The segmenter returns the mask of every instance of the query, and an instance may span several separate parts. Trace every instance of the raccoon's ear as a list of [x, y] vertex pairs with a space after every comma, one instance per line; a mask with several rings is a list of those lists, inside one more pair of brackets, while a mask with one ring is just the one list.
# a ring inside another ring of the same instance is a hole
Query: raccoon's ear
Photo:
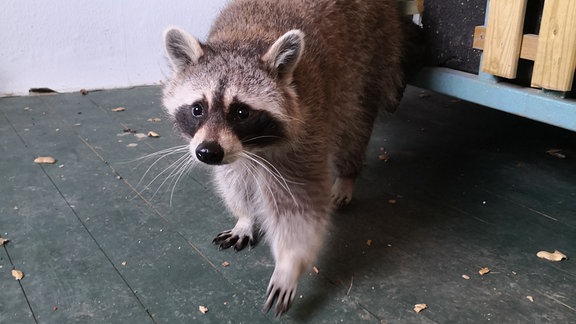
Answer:
[[175, 72], [181, 71], [186, 67], [198, 63], [198, 61], [204, 54], [200, 42], [194, 37], [188, 33], [178, 28], [169, 28], [164, 33], [165, 48], [171, 63]]
[[290, 83], [291, 82], [293, 73], [299, 61], [304, 48], [304, 33], [299, 30], [290, 30], [278, 39], [275, 42], [262, 57], [263, 62], [272, 75], [280, 80]]

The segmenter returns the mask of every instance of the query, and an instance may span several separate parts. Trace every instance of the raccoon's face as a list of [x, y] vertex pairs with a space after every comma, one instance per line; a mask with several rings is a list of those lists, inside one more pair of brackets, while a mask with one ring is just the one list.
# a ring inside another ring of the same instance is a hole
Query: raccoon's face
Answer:
[[300, 56], [303, 46], [303, 34], [299, 31], [291, 31], [280, 38], [263, 54], [255, 55], [257, 49], [233, 50], [201, 44], [193, 37], [178, 29], [170, 29], [165, 34], [166, 49], [175, 73], [173, 79], [165, 86], [163, 102], [166, 109], [173, 118], [177, 129], [190, 141], [190, 150], [199, 161], [213, 165], [225, 164], [233, 162], [247, 152], [257, 152], [290, 139], [294, 132], [294, 120], [297, 120], [296, 94], [292, 86], [292, 75]]

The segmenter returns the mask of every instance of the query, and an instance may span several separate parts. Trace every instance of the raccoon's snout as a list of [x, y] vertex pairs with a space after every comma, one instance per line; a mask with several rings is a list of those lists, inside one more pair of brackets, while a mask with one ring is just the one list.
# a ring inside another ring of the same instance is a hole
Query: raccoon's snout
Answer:
[[216, 142], [211, 141], [209, 142], [202, 142], [196, 149], [196, 157], [202, 162], [212, 165], [216, 165], [221, 163], [224, 157], [224, 151], [222, 147]]

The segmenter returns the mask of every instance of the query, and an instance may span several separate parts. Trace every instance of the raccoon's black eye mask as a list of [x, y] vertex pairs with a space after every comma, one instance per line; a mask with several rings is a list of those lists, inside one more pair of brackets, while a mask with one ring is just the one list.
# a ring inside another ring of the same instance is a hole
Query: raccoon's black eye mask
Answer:
[[201, 100], [196, 102], [191, 105], [184, 105], [178, 108], [175, 117], [175, 121], [176, 125], [181, 132], [192, 137], [196, 134], [197, 130], [201, 127], [204, 122], [206, 118], [207, 108], [206, 110], [207, 104], [205, 101]]
[[231, 115], [233, 119], [238, 120], [245, 120], [249, 118], [251, 114], [251, 109], [248, 105], [241, 103], [232, 103], [230, 106], [229, 110], [229, 114]]
[[248, 105], [242, 104], [233, 104], [230, 110], [228, 120], [231, 128], [245, 146], [259, 147], [271, 145], [285, 138], [285, 132], [282, 123], [275, 118], [269, 111], [251, 109]]

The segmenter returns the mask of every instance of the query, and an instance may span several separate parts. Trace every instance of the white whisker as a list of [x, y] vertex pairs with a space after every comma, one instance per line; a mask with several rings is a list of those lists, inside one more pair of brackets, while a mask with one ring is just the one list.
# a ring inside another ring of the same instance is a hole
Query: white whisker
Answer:
[[267, 138], [274, 139], [281, 139], [282, 137], [270, 135], [261, 135], [263, 136], [259, 136], [245, 139], [241, 140], [242, 143], [250, 143], [251, 141], [255, 141], [261, 139], [269, 139]]
[[[142, 182], [146, 177], [153, 167], [165, 158], [175, 154], [182, 154], [180, 153], [188, 154], [188, 145], [181, 145], [183, 146], [178, 146], [163, 150], [153, 153], [147, 155], [134, 161], [140, 160], [144, 161], [153, 157], [158, 157], [153, 163], [149, 165], [149, 166], [135, 187], [139, 187]], [[148, 186], [144, 187], [147, 188]]]
[[[154, 175], [152, 179], [147, 182], [140, 191], [147, 190], [162, 177], [165, 177], [154, 191], [151, 198], [154, 198], [165, 184], [170, 181], [171, 190], [170, 197], [170, 204], [172, 204], [172, 200], [175, 189], [179, 181], [196, 162], [189, 150], [189, 145], [180, 145], [155, 152], [133, 160], [133, 161], [142, 161], [139, 165], [148, 160], [155, 158], [151, 164], [147, 168], [141, 178], [136, 185], [137, 188], [142, 186], [144, 181], [152, 171], [156, 165], [165, 160], [170, 164]], [[180, 155], [175, 161], [171, 157], [175, 155]]]
[[190, 158], [183, 163], [182, 163], [180, 167], [179, 168], [178, 175], [175, 180], [173, 184], [171, 192], [169, 202], [170, 200], [170, 205], [172, 205], [173, 197], [175, 189], [178, 183], [183, 176], [191, 169], [195, 162], [195, 160], [191, 158]]
[[152, 198], [156, 196], [156, 195], [168, 180], [173, 178], [179, 168], [189, 160], [190, 160], [190, 156], [188, 152], [182, 156], [172, 163], [151, 180], [151, 182], [145, 187], [147, 188], [161, 176], [163, 175], [170, 170], [171, 170], [169, 174], [166, 177], [160, 184], [159, 186], [154, 193], [152, 197]]
[[[251, 152], [244, 151], [242, 154], [243, 156], [252, 161], [259, 166], [265, 171], [272, 176], [272, 177], [291, 197], [295, 204], [299, 204], [298, 203], [290, 188], [289, 183], [298, 184], [293, 181], [287, 180], [273, 164], [263, 157]], [[270, 193], [274, 196], [273, 192]]]
[[[257, 179], [256, 173], [254, 172], [258, 172], [258, 170], [254, 164], [248, 163], [242, 161], [242, 166], [246, 168], [246, 169], [250, 174], [253, 178]], [[266, 188], [265, 188], [269, 193], [270, 194], [266, 196], [272, 197], [271, 198], [274, 205], [274, 208], [278, 213], [279, 209], [276, 198], [273, 191], [268, 182], [264, 182]], [[260, 192], [263, 192], [260, 181], [256, 180], [255, 182], [258, 187]], [[245, 181], [244, 182], [246, 187], [248, 186], [247, 185]], [[268, 170], [265, 171], [268, 172]], [[253, 160], [248, 160], [251, 161]]]

